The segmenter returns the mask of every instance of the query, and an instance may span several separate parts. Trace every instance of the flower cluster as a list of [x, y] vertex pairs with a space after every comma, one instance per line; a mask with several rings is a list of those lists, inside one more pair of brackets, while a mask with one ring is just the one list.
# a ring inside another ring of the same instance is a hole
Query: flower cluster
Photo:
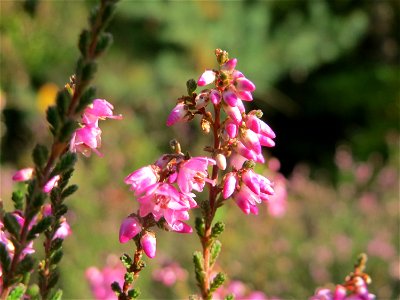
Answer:
[[103, 120], [107, 118], [112, 119], [122, 119], [122, 115], [113, 115], [113, 105], [105, 100], [101, 99], [95, 99], [84, 111], [82, 116], [81, 127], [75, 131], [70, 142], [70, 152], [79, 152], [88, 157], [91, 155], [91, 151], [95, 152], [97, 155], [102, 156], [102, 154], [97, 150], [101, 145], [101, 130], [98, 125], [98, 120]]
[[143, 167], [129, 174], [125, 179], [125, 183], [130, 185], [139, 203], [139, 210], [137, 215], [133, 214], [124, 220], [120, 228], [119, 238], [121, 243], [125, 243], [140, 233], [140, 242], [147, 256], [153, 258], [155, 255], [155, 239], [154, 234], [146, 230], [146, 222], [153, 220], [156, 222], [161, 222], [165, 229], [182, 233], [188, 233], [192, 232], [192, 228], [184, 222], [189, 219], [189, 210], [198, 205], [194, 199], [195, 195], [192, 191], [202, 192], [206, 183], [214, 184], [208, 177], [207, 169], [209, 165], [216, 165], [215, 160], [205, 157], [195, 157], [189, 158], [181, 153], [176, 154], [167, 154], [160, 157], [154, 164]]
[[[219, 70], [206, 70], [197, 81], [198, 86], [214, 84], [214, 88], [202, 90], [199, 94], [194, 93], [190, 96], [181, 97], [167, 119], [167, 125], [170, 126], [178, 122], [185, 122], [192, 119], [197, 114], [203, 115], [201, 124], [204, 131], [209, 132], [212, 125], [216, 128], [219, 140], [219, 148], [210, 150], [214, 153], [219, 169], [226, 170], [226, 158], [230, 156], [230, 164], [233, 170], [224, 176], [223, 185], [223, 199], [232, 197], [243, 212], [257, 214], [258, 210], [256, 204], [262, 201], [269, 201], [269, 196], [274, 193], [271, 182], [263, 176], [257, 174], [251, 169], [253, 164], [245, 161], [249, 160], [260, 164], [266, 162], [262, 153], [262, 146], [273, 147], [275, 134], [268, 124], [261, 120], [262, 112], [256, 109], [246, 113], [243, 101], [253, 101], [252, 93], [255, 89], [255, 85], [240, 72], [236, 69], [237, 59], [228, 59], [226, 52], [216, 49], [217, 60], [220, 64]], [[216, 124], [217, 120], [213, 120], [210, 113], [205, 110], [209, 103], [213, 104], [215, 109], [223, 109], [227, 116], [220, 124]]]
[[157, 269], [153, 272], [152, 276], [154, 280], [160, 282], [164, 285], [168, 287], [172, 286], [178, 281], [185, 281], [187, 278], [187, 271], [182, 268], [177, 262], [165, 262], [161, 268]]
[[[34, 175], [34, 169], [32, 168], [25, 168], [20, 170], [19, 170], [13, 175], [12, 180], [16, 182], [23, 182], [28, 181], [32, 179]], [[50, 193], [53, 188], [57, 186], [58, 182], [60, 179], [60, 175], [55, 175], [46, 182], [41, 190], [45, 193]]]

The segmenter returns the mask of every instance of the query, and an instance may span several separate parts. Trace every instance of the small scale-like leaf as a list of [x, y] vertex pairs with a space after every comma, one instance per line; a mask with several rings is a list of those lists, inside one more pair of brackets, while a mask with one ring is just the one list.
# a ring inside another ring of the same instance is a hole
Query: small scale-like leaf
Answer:
[[14, 206], [16, 210], [22, 210], [23, 208], [24, 194], [21, 190], [17, 190], [12, 193], [12, 201], [14, 202]]
[[124, 280], [130, 284], [134, 281], [134, 273], [130, 272], [126, 272], [124, 276]]
[[49, 106], [46, 113], [47, 120], [51, 127], [51, 131], [53, 135], [55, 135], [57, 134], [60, 127], [61, 122], [56, 106]]
[[126, 254], [123, 254], [120, 258], [121, 261], [125, 268], [127, 269], [131, 268], [132, 264], [133, 264], [133, 260], [129, 255], [125, 253]]
[[49, 277], [47, 286], [49, 290], [50, 289], [53, 288], [57, 283], [59, 279], [60, 276], [58, 270], [56, 269], [52, 271]]
[[75, 153], [67, 152], [60, 158], [60, 159], [53, 172], [54, 175], [60, 174], [70, 170], [73, 168], [77, 160], [77, 157]]
[[69, 186], [63, 191], [61, 195], [61, 199], [64, 199], [76, 192], [78, 190], [78, 186], [74, 184]]
[[51, 254], [50, 263], [51, 265], [55, 265], [59, 263], [61, 260], [63, 256], [63, 252], [62, 249], [57, 249], [59, 250], [54, 251], [52, 255]]
[[11, 260], [11, 259], [5, 245], [2, 243], [0, 243], [0, 259], [1, 267], [4, 273], [8, 273], [7, 272], [10, 266]]
[[191, 96], [193, 93], [197, 88], [197, 84], [195, 80], [193, 79], [189, 79], [186, 83], [187, 91], [189, 96]]
[[32, 206], [37, 209], [38, 209], [43, 205], [46, 198], [47, 197], [45, 193], [41, 192], [36, 194], [32, 201]]
[[60, 119], [63, 120], [65, 117], [67, 113], [68, 107], [71, 101], [71, 97], [67, 90], [63, 89], [64, 90], [60, 90], [57, 94], [56, 99], [57, 108]]
[[71, 138], [73, 133], [78, 127], [78, 125], [76, 121], [74, 120], [66, 120], [60, 131], [60, 137], [59, 137], [61, 142], [68, 142]]
[[4, 216], [4, 225], [8, 232], [18, 239], [20, 233], [21, 227], [16, 218], [12, 213], [6, 213]]
[[210, 292], [212, 293], [214, 292], [225, 282], [226, 278], [225, 274], [219, 272], [214, 278], [211, 283], [210, 288]]
[[59, 289], [48, 299], [53, 300], [60, 300], [62, 299], [63, 291], [60, 289]]
[[33, 255], [26, 255], [18, 264], [16, 273], [22, 275], [31, 271], [33, 268], [35, 264], [35, 259], [31, 256]]
[[39, 294], [40, 290], [38, 285], [36, 284], [32, 284], [27, 288], [26, 293], [29, 297], [29, 299], [34, 300], [38, 300], [40, 299]]
[[96, 93], [96, 89], [94, 87], [90, 87], [84, 91], [79, 101], [79, 103], [75, 111], [77, 113], [84, 109], [85, 108], [90, 104], [93, 102]]
[[60, 238], [58, 238], [54, 239], [51, 243], [51, 247], [50, 249], [52, 252], [61, 248], [63, 243], [64, 239]]
[[37, 224], [33, 226], [31, 230], [29, 231], [27, 239], [30, 240], [34, 239], [36, 235], [41, 233], [48, 229], [52, 223], [53, 217], [51, 216], [47, 216], [40, 220]]
[[72, 169], [69, 170], [65, 172], [64, 173], [62, 177], [58, 183], [58, 188], [59, 186], [60, 190], [64, 190], [68, 183], [74, 171], [73, 167]]
[[40, 169], [44, 167], [47, 162], [48, 156], [48, 150], [46, 146], [38, 144], [37, 143], [34, 149], [33, 148], [32, 157], [34, 162], [36, 166], [40, 168]]
[[63, 204], [59, 206], [58, 205], [57, 209], [54, 214], [56, 218], [59, 218], [67, 213], [68, 209], [68, 207], [64, 204]]
[[90, 32], [86, 29], [82, 31], [79, 37], [78, 47], [83, 57], [86, 57], [87, 55], [89, 45], [90, 41]]
[[222, 245], [220, 241], [219, 240], [215, 240], [212, 245], [210, 251], [210, 267], [212, 267], [214, 265], [221, 250]]
[[25, 286], [21, 284], [20, 284], [11, 291], [7, 298], [7, 300], [19, 300], [23, 298], [23, 295], [25, 291]]
[[88, 81], [92, 79], [97, 70], [97, 63], [93, 62], [89, 62], [89, 63], [84, 64], [82, 70], [82, 81]]
[[219, 221], [217, 222], [216, 222], [212, 228], [211, 235], [211, 237], [215, 238], [217, 237], [223, 232], [225, 228], [225, 224], [223, 222]]
[[132, 289], [128, 291], [128, 295], [129, 299], [135, 299], [139, 297], [140, 295], [140, 291], [137, 287], [136, 289]]
[[95, 55], [97, 56], [101, 54], [106, 51], [108, 47], [112, 44], [113, 40], [113, 36], [109, 33], [104, 32], [100, 34], [95, 50]]
[[228, 294], [230, 295], [225, 296], [224, 300], [234, 300], [234, 298], [233, 294]]
[[118, 297], [119, 295], [122, 291], [120, 286], [118, 282], [114, 281], [111, 285], [111, 289], [117, 294]]
[[199, 217], [196, 217], [195, 222], [195, 227], [196, 231], [199, 236], [199, 237], [203, 237], [204, 235], [205, 230], [205, 226], [204, 219]]

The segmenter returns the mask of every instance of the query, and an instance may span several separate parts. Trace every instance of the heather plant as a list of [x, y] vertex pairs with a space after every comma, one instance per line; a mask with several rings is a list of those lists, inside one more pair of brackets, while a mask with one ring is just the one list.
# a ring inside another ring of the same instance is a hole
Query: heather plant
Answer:
[[[14, 181], [26, 183], [24, 187], [14, 192], [12, 198], [15, 210], [11, 212], [4, 211], [2, 201], [0, 215], [1, 240], [0, 247], [1, 277], [0, 286], [2, 299], [18, 299], [25, 297], [48, 299], [61, 299], [62, 289], [54, 289], [60, 276], [58, 266], [63, 256], [63, 240], [72, 232], [65, 218], [68, 208], [65, 200], [77, 190], [77, 185], [69, 184], [77, 157], [76, 152], [89, 156], [92, 150], [100, 155], [97, 149], [101, 146], [101, 131], [98, 121], [108, 118], [122, 118], [112, 114], [113, 105], [102, 99], [94, 99], [95, 89], [90, 85], [97, 68], [96, 60], [101, 56], [112, 42], [112, 36], [105, 31], [115, 9], [116, 0], [102, 0], [92, 11], [89, 18], [89, 28], [82, 31], [78, 41], [80, 56], [76, 65], [75, 74], [70, 77], [70, 81], [57, 94], [55, 104], [47, 109], [47, 120], [53, 140], [51, 146], [37, 144], [32, 153], [33, 166], [17, 171], [13, 177]], [[43, 236], [43, 257], [38, 260], [33, 256], [35, 252], [34, 243], [39, 236]], [[37, 283], [30, 281], [31, 274], [37, 271]]]

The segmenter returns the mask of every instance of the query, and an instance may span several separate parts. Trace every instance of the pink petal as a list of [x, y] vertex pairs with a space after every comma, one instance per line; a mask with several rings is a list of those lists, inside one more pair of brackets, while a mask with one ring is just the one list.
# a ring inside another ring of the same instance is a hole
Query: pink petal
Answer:
[[200, 86], [204, 86], [209, 84], [215, 81], [215, 72], [211, 70], [206, 70], [200, 77], [197, 82], [197, 85]]

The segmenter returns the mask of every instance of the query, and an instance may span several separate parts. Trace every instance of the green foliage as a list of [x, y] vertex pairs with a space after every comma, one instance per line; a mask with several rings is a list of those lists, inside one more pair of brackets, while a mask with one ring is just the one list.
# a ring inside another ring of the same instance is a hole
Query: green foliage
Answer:
[[75, 153], [67, 152], [60, 158], [60, 159], [53, 172], [51, 173], [55, 175], [57, 174], [61, 174], [65, 172], [70, 171], [74, 166], [77, 160], [77, 157]]
[[197, 88], [197, 82], [193, 79], [189, 79], [186, 83], [187, 91], [189, 96], [191, 96], [195, 91]]
[[197, 251], [193, 253], [193, 261], [194, 265], [195, 273], [196, 280], [198, 285], [201, 285], [204, 280], [205, 276], [205, 273], [203, 267], [203, 258], [201, 252]]
[[132, 272], [126, 272], [124, 276], [124, 279], [127, 283], [132, 284], [134, 280], [134, 273]]
[[129, 255], [125, 253], [126, 254], [123, 254], [120, 258], [120, 260], [126, 269], [130, 269], [133, 264], [133, 260]]
[[60, 300], [62, 299], [63, 291], [60, 289], [59, 289], [48, 299], [53, 300]]
[[197, 233], [199, 237], [203, 237], [205, 232], [205, 226], [204, 219], [199, 217], [196, 217], [195, 220], [195, 228]]
[[40, 300], [39, 290], [39, 286], [37, 284], [33, 284], [29, 286], [26, 291], [26, 295], [30, 297], [30, 299], [35, 300]]
[[10, 293], [7, 298], [7, 300], [18, 300], [22, 299], [25, 291], [25, 286], [21, 284], [21, 285], [16, 286]]
[[221, 250], [222, 246], [221, 242], [219, 240], [215, 240], [212, 244], [211, 246], [210, 253], [210, 267], [212, 267], [215, 263]]
[[38, 168], [42, 169], [45, 165], [47, 161], [49, 153], [48, 154], [48, 149], [47, 147], [43, 145], [37, 144], [33, 150], [32, 155], [33, 161]]
[[43, 218], [36, 224], [35, 224], [29, 232], [27, 238], [27, 240], [31, 240], [35, 238], [37, 234], [43, 233], [46, 230], [50, 227], [53, 221], [53, 217], [52, 216], [48, 216]]
[[111, 284], [111, 289], [118, 295], [122, 292], [121, 288], [118, 282], [116, 282], [116, 281]]
[[73, 133], [78, 127], [78, 123], [74, 120], [66, 120], [62, 126], [60, 130], [60, 134], [59, 139], [61, 142], [67, 142], [70, 140]]
[[17, 210], [22, 210], [23, 206], [24, 196], [24, 192], [20, 190], [16, 190], [18, 191], [14, 191], [12, 195], [12, 200], [14, 203], [14, 208]]
[[0, 261], [3, 272], [4, 273], [6, 274], [9, 268], [11, 261], [10, 257], [5, 245], [2, 243], [0, 243]]
[[64, 199], [76, 192], [78, 190], [78, 186], [76, 185], [72, 185], [68, 186], [65, 190], [64, 189], [61, 195], [61, 198]]
[[129, 299], [135, 299], [139, 297], [140, 295], [140, 291], [137, 287], [136, 289], [132, 289], [128, 291], [128, 295]]
[[52, 254], [50, 258], [50, 265], [57, 265], [61, 260], [63, 256], [63, 252], [61, 248], [57, 250], [56, 249], [53, 253], [52, 251]]
[[23, 275], [32, 271], [35, 264], [35, 260], [32, 255], [25, 255], [25, 256], [18, 264], [16, 270], [16, 274], [19, 275]]
[[101, 54], [107, 50], [111, 45], [113, 42], [113, 38], [112, 34], [103, 32], [103, 33], [100, 34], [98, 42], [96, 45], [95, 51], [95, 55], [97, 56]]
[[211, 283], [210, 288], [210, 292], [211, 294], [217, 290], [225, 281], [226, 279], [226, 275], [220, 272], [214, 277], [214, 278]]
[[71, 101], [71, 97], [69, 93], [66, 89], [62, 89], [57, 93], [56, 100], [57, 108], [60, 119], [64, 119], [67, 113], [67, 111]]
[[47, 120], [51, 127], [50, 128], [51, 131], [54, 136], [57, 135], [61, 124], [61, 121], [56, 106], [49, 106], [47, 110]]
[[4, 226], [6, 230], [16, 238], [18, 239], [18, 238], [20, 234], [21, 227], [16, 218], [12, 213], [7, 212], [4, 216]]
[[76, 112], [80, 112], [82, 110], [87, 106], [93, 102], [96, 92], [96, 88], [92, 87], [89, 87], [89, 88], [85, 90], [81, 97], [78, 105], [76, 109]]
[[212, 238], [216, 238], [217, 237], [223, 232], [225, 228], [225, 224], [221, 221], [217, 221], [212, 228], [211, 235]]

